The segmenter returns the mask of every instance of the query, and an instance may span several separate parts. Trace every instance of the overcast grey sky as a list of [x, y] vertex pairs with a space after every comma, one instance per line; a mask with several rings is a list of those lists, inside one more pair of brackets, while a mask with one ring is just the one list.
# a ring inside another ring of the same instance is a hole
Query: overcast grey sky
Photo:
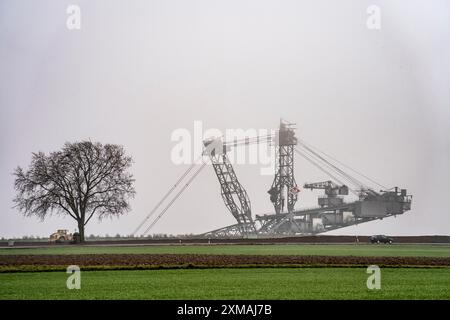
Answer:
[[[32, 152], [57, 150], [67, 141], [89, 139], [107, 143], [122, 144], [133, 157], [137, 196], [132, 202], [132, 211], [119, 219], [88, 223], [86, 234], [129, 234], [188, 166], [172, 164], [170, 154], [175, 144], [170, 138], [173, 130], [180, 128], [193, 129], [194, 120], [202, 120], [205, 128], [243, 128], [267, 129], [276, 128], [280, 117], [297, 123], [298, 136], [386, 185], [407, 188], [413, 195], [413, 210], [401, 216], [339, 230], [333, 234], [450, 234], [450, 168], [450, 1], [360, 1], [229, 0], [67, 1], [32, 1], [0, 0], [0, 237], [21, 236], [27, 234], [46, 236], [58, 228], [76, 229], [73, 219], [53, 217], [42, 223], [33, 218], [24, 218], [11, 206], [14, 195], [12, 171], [17, 165], [28, 166]], [[208, 167], [155, 227], [153, 232], [178, 233], [198, 233], [235, 223], [221, 199], [219, 186], [212, 169]], [[251, 197], [253, 214], [272, 212], [273, 208], [266, 193], [274, 177], [259, 174], [260, 168], [255, 165], [236, 165], [236, 172]], [[319, 172], [299, 158], [296, 164], [296, 179], [299, 184], [327, 179]], [[81, 30], [68, 30], [66, 9], [72, 3], [81, 7]], [[381, 30], [369, 30], [366, 25], [368, 6], [374, 4], [381, 8]], [[317, 193], [302, 190], [296, 208], [315, 206]]]

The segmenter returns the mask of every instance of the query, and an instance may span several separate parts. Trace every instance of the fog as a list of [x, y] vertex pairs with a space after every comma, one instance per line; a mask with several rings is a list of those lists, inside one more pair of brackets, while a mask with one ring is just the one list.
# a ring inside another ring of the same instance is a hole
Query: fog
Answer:
[[[204, 129], [244, 129], [267, 130], [276, 129], [281, 118], [296, 123], [297, 136], [389, 187], [400, 186], [413, 195], [412, 210], [400, 216], [338, 230], [330, 234], [380, 234], [403, 235], [450, 234], [450, 205], [448, 201], [450, 172], [450, 1], [296, 1], [242, 0], [78, 1], [81, 12], [81, 30], [69, 30], [66, 25], [68, 7], [73, 1], [24, 1], [0, 0], [0, 237], [31, 235], [46, 236], [58, 229], [75, 230], [76, 224], [72, 218], [53, 216], [43, 222], [22, 216], [13, 206], [14, 193], [12, 172], [17, 165], [28, 167], [32, 152], [57, 150], [67, 141], [90, 140], [123, 145], [134, 160], [133, 171], [137, 196], [131, 201], [132, 211], [118, 219], [89, 222], [85, 234], [130, 234], [189, 165], [174, 163], [170, 156], [176, 143], [171, 138], [174, 130], [185, 129], [193, 133], [195, 121], [201, 121]], [[221, 200], [219, 185], [212, 168], [207, 167], [153, 229], [154, 233], [200, 233], [235, 223]], [[274, 210], [267, 193], [274, 176], [261, 174], [261, 166], [254, 164], [237, 164], [234, 170], [250, 196], [253, 214], [269, 213]], [[329, 179], [298, 156], [296, 163], [296, 179], [299, 184]], [[380, 30], [367, 28], [367, 8], [373, 4], [379, 6], [381, 15]], [[302, 190], [296, 208], [315, 206], [318, 193]]]

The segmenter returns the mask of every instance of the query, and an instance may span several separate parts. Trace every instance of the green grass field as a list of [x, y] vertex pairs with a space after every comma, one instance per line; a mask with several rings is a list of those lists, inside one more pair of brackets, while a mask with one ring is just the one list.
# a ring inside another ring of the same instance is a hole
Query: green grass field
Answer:
[[414, 245], [404, 244], [384, 245], [350, 244], [346, 245], [322, 244], [315, 245], [305, 244], [292, 244], [286, 245], [281, 245], [178, 245], [136, 246], [115, 246], [111, 247], [103, 246], [57, 246], [49, 248], [27, 248], [23, 249], [15, 248], [6, 248], [0, 249], [0, 260], [2, 255], [15, 254], [96, 254], [104, 253], [115, 254], [122, 254], [126, 253], [133, 254], [143, 253], [166, 254], [237, 254], [260, 255], [315, 255], [350, 256], [407, 256], [430, 257], [450, 257], [450, 245], [440, 245], [426, 244]]
[[224, 269], [178, 270], [112, 271], [86, 271], [81, 273], [81, 290], [70, 290], [65, 287], [68, 274], [61, 272], [0, 274], [0, 299], [450, 299], [450, 269], [394, 269], [386, 268], [381, 270], [381, 290], [369, 290], [366, 286], [367, 274], [365, 268], [299, 268], [281, 269]]
[[[365, 268], [335, 268], [329, 267], [317, 268], [305, 267], [297, 268], [250, 268], [143, 270], [123, 270], [81, 271], [81, 290], [67, 290], [66, 285], [68, 274], [59, 271], [49, 272], [34, 272], [0, 273], [0, 299], [192, 299], [450, 299], [450, 268], [382, 268], [382, 290], [368, 290], [366, 286], [368, 275]], [[124, 254], [156, 253], [161, 254], [232, 254], [265, 255], [323, 255], [346, 256], [396, 256], [427, 257], [450, 257], [450, 245], [423, 244], [419, 245], [398, 244], [390, 245], [370, 245], [364, 244], [332, 245], [289, 244], [291, 245], [209, 245], [101, 246], [56, 246], [48, 248], [0, 248], [0, 256], [14, 254], [24, 255], [43, 254]]]

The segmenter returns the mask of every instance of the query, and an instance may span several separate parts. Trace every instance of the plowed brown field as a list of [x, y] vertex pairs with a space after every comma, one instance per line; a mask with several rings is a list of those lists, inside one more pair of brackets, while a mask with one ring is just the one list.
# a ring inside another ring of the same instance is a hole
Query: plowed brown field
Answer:
[[382, 266], [450, 266], [450, 258], [412, 257], [368, 257], [346, 256], [298, 256], [244, 255], [210, 255], [188, 254], [102, 254], [90, 255], [8, 255], [0, 256], [0, 266], [20, 266], [27, 265], [44, 266], [65, 265], [94, 266], [132, 266], [141, 265], [156, 266], [160, 265], [167, 266], [181, 266], [185, 265], [214, 267], [263, 265], [267, 266], [288, 265], [354, 265], [367, 266], [372, 264]]

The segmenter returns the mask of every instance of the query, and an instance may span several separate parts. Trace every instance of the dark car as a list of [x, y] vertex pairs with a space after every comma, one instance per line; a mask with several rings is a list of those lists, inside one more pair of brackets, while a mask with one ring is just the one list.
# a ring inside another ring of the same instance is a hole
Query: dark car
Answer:
[[376, 235], [371, 237], [370, 236], [370, 241], [372, 244], [377, 243], [391, 244], [393, 243], [393, 239], [384, 235]]

